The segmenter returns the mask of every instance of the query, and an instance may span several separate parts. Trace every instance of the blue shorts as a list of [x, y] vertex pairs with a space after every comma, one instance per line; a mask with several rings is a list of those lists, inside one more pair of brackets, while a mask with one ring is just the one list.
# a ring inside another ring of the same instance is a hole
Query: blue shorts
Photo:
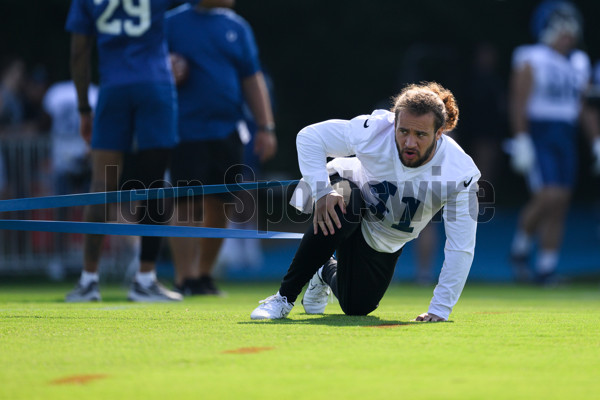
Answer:
[[95, 113], [91, 147], [97, 150], [112, 150], [125, 152], [174, 147], [177, 142], [177, 97], [174, 85], [167, 83], [139, 83], [130, 85], [108, 86], [100, 90]]
[[530, 133], [536, 152], [536, 165], [529, 177], [530, 186], [534, 191], [547, 186], [557, 186], [569, 188], [573, 187], [575, 183], [577, 171], [577, 131], [575, 126], [569, 123], [557, 121], [529, 121]]

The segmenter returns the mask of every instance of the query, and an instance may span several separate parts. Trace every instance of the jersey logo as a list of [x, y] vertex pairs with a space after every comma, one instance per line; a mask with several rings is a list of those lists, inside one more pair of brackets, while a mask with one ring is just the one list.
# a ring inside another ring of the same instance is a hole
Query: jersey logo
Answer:
[[232, 30], [229, 30], [226, 34], [226, 40], [230, 42], [234, 42], [236, 41], [238, 36], [236, 32]]
[[365, 120], [363, 127], [364, 125], [364, 128], [368, 128], [369, 127], [368, 122], [370, 120], [366, 119], [368, 120]]
[[403, 197], [401, 201], [405, 204], [405, 208], [401, 216], [399, 221], [391, 226], [392, 228], [408, 233], [413, 233], [414, 228], [410, 226], [419, 208], [421, 201], [415, 198], [411, 197]]
[[389, 211], [386, 204], [390, 196], [395, 196], [398, 187], [387, 181], [383, 181], [383, 182], [373, 185], [370, 184], [370, 190], [372, 195], [377, 198], [378, 202], [376, 205], [368, 205], [371, 212], [377, 219], [382, 220], [385, 218], [385, 214]]
[[472, 178], [468, 181], [463, 182], [465, 188], [469, 186], [473, 179], [473, 177], [470, 177]]
[[[398, 190], [398, 187], [388, 181], [384, 181], [374, 185], [370, 183], [370, 190], [372, 195], [378, 200], [377, 204], [369, 205], [369, 210], [376, 219], [383, 220], [390, 211], [387, 207], [386, 204], [389, 198], [395, 196]], [[411, 233], [415, 230], [411, 225], [416, 214], [421, 204], [421, 201], [413, 197], [403, 196], [401, 200], [405, 207], [399, 220], [391, 225], [391, 228], [407, 233]]]

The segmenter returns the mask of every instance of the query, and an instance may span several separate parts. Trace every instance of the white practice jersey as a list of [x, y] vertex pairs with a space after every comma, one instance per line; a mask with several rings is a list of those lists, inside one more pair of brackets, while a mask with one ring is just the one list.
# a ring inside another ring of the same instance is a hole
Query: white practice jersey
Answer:
[[585, 52], [578, 50], [573, 51], [567, 58], [546, 45], [542, 44], [519, 46], [513, 53], [513, 68], [519, 69], [528, 64], [532, 69], [534, 82], [532, 92], [527, 107], [528, 117], [532, 120], [543, 120], [560, 121], [575, 123], [579, 115], [583, 90], [587, 89], [591, 76], [591, 64], [588, 56]]
[[[480, 173], [473, 161], [452, 138], [444, 135], [438, 140], [436, 152], [429, 162], [417, 168], [405, 167], [400, 160], [395, 140], [394, 123], [394, 114], [385, 110], [376, 110], [370, 115], [363, 115], [350, 120], [331, 120], [306, 127], [297, 136], [298, 159], [303, 180], [294, 193], [291, 204], [305, 212], [311, 212], [315, 200], [333, 191], [328, 177], [335, 172], [356, 183], [361, 189], [368, 208], [361, 225], [362, 233], [369, 246], [380, 252], [394, 253], [416, 237], [438, 211], [442, 209], [447, 239], [445, 246], [445, 262], [428, 312], [447, 318], [461, 293], [473, 260], [478, 212], [477, 192]], [[326, 164], [326, 157], [338, 157], [333, 160]]]

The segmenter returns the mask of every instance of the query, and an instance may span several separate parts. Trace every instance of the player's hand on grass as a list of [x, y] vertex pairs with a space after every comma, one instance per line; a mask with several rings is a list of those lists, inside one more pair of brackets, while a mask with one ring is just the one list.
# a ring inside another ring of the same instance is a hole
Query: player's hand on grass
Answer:
[[342, 227], [341, 223], [335, 210], [336, 204], [345, 215], [346, 210], [343, 196], [336, 192], [332, 192], [318, 199], [315, 206], [315, 211], [313, 219], [314, 234], [317, 235], [320, 226], [324, 236], [335, 233], [334, 224], [339, 229]]
[[415, 318], [415, 321], [422, 322], [443, 322], [447, 320], [443, 318], [431, 313], [424, 313]]

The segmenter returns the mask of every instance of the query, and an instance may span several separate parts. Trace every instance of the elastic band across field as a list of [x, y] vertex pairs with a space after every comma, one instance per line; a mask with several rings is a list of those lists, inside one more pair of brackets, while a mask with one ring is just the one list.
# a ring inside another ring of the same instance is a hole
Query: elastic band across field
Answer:
[[217, 228], [158, 225], [84, 222], [61, 221], [5, 220], [0, 220], [0, 230], [9, 230], [89, 234], [119, 235], [140, 236], [205, 238], [240, 238], [263, 239], [302, 239], [303, 233], [256, 231], [252, 230]]
[[242, 190], [249, 190], [276, 187], [284, 187], [298, 182], [298, 180], [289, 180], [287, 181], [257, 182], [219, 185], [208, 185], [196, 186], [130, 190], [107, 192], [85, 193], [81, 194], [50, 196], [43, 197], [0, 200], [0, 212], [43, 209], [101, 204], [169, 198], [224, 193]]
[[[69, 221], [17, 220], [0, 220], [0, 230], [9, 230], [93, 234], [141, 236], [172, 237], [217, 238], [250, 238], [273, 239], [301, 239], [303, 235], [299, 233], [255, 231], [250, 230], [157, 225], [109, 223], [77, 222]], [[218, 185], [193, 186], [90, 193], [4, 200], [0, 200], [0, 212], [20, 211], [124, 202], [224, 193], [242, 190], [249, 190], [278, 187], [284, 187], [298, 182], [296, 179], [287, 181], [258, 182]]]

